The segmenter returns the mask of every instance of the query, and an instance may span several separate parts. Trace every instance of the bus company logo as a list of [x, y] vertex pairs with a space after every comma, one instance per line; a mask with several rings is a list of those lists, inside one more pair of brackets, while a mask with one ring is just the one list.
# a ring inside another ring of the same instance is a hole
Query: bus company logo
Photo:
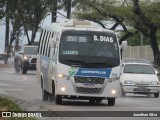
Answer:
[[73, 67], [72, 66], [69, 70], [69, 75], [72, 76], [76, 74], [77, 73], [79, 68]]

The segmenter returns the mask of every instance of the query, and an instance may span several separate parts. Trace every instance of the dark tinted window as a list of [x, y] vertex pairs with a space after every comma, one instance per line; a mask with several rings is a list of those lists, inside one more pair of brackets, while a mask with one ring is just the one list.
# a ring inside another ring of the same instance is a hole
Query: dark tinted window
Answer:
[[[119, 51], [117, 41], [115, 34], [103, 32], [95, 32], [79, 31], [75, 31], [73, 32], [64, 32], [62, 35], [61, 41], [60, 44], [60, 49], [59, 58], [60, 62], [67, 64], [75, 64], [74, 60], [75, 61], [78, 61], [87, 63], [91, 65], [92, 66], [106, 66], [104, 67], [111, 66], [115, 66], [119, 65]], [[71, 62], [66, 62], [66, 61], [70, 61]]]

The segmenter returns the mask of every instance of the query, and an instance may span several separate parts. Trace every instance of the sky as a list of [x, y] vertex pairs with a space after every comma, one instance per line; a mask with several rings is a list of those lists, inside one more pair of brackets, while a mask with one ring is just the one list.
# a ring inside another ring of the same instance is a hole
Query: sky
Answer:
[[[3, 52], [4, 52], [5, 37], [5, 27], [4, 20], [1, 20], [0, 23], [0, 53]], [[43, 27], [51, 24], [51, 14], [49, 14], [43, 21], [42, 19], [41, 27]], [[27, 39], [26, 36], [22, 36], [21, 38], [20, 36], [20, 44], [22, 45], [27, 43]], [[57, 22], [60, 22], [64, 20], [65, 18], [59, 14], [57, 14]], [[35, 40], [37, 41], [38, 40], [40, 35], [40, 32], [41, 31], [37, 32]], [[66, 12], [65, 12], [61, 10], [59, 11], [57, 12], [59, 12], [66, 16]]]

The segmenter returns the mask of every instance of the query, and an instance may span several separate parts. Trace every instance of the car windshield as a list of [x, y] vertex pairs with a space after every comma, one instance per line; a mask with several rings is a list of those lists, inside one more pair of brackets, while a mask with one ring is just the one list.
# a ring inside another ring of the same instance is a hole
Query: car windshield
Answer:
[[137, 74], [155, 74], [153, 67], [151, 65], [147, 65], [133, 64], [126, 64], [124, 68], [124, 71], [122, 72], [126, 73]]
[[37, 54], [37, 47], [25, 47], [24, 50], [24, 54], [28, 54], [35, 55]]
[[60, 44], [60, 46], [59, 61], [64, 64], [71, 65], [82, 65], [86, 67], [114, 67], [119, 65], [120, 64], [119, 55], [119, 50], [117, 42], [116, 35], [112, 33], [100, 32], [96, 32], [78, 31], [67, 31], [63, 32]]

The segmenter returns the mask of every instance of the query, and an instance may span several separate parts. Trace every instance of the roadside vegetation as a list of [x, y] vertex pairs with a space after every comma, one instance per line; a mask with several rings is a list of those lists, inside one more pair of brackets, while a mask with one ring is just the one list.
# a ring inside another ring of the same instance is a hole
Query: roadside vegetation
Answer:
[[[46, 17], [51, 14], [52, 22], [55, 22], [58, 15], [62, 15], [65, 19], [66, 18], [87, 19], [99, 23], [104, 29], [117, 30], [120, 34], [119, 40], [120, 44], [125, 40], [127, 40], [129, 44], [133, 46], [140, 45], [140, 38], [143, 34], [144, 38], [144, 45], [150, 45], [152, 49], [154, 57], [154, 62], [160, 66], [160, 53], [159, 46], [160, 42], [159, 38], [160, 34], [160, 20], [159, 22], [160, 16], [159, 17], [160, 9], [160, 4], [159, 0], [41, 0], [37, 1], [31, 0], [0, 0], [0, 21], [5, 21], [6, 28], [5, 48], [5, 53], [6, 51], [8, 56], [12, 52], [13, 43], [15, 42], [14, 50], [17, 51], [20, 49], [19, 41], [22, 36], [26, 36], [28, 43], [26, 44], [31, 45], [35, 43], [36, 34], [41, 28]], [[66, 16], [56, 11], [59, 10], [63, 10], [67, 12], [67, 16]], [[5, 62], [7, 63], [7, 56]], [[31, 34], [30, 36], [29, 31]]]
[[[18, 105], [13, 101], [5, 97], [0, 97], [0, 111], [23, 111], [23, 109], [21, 109], [19, 105]], [[0, 118], [0, 120], [38, 120], [35, 118], [18, 118], [14, 117], [16, 118]]]

